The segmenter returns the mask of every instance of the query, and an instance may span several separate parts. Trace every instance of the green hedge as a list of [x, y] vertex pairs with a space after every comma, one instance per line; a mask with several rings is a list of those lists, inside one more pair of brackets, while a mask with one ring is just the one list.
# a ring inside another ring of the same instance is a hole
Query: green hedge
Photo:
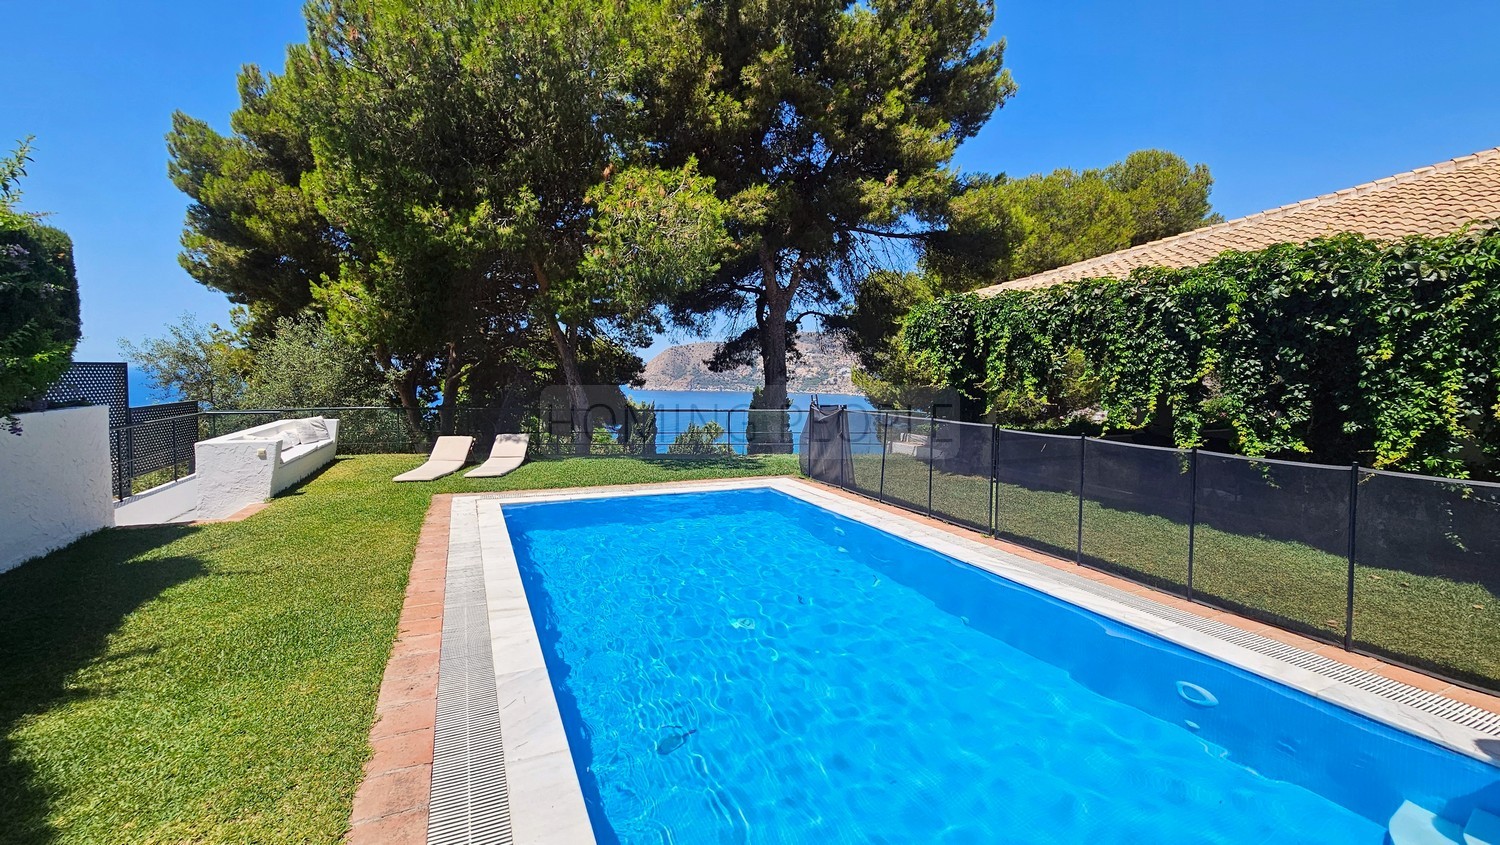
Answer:
[[67, 369], [80, 334], [79, 297], [71, 241], [66, 233], [0, 207], [0, 414], [22, 409], [28, 403], [41, 397], [52, 383]]
[[1342, 235], [1248, 253], [1229, 252], [1194, 269], [1140, 269], [1125, 280], [1095, 279], [1032, 291], [1010, 291], [987, 299], [970, 294], [938, 300], [914, 310], [907, 318], [902, 340], [913, 355], [952, 387], [997, 413], [1067, 408], [1064, 395], [1086, 382], [1107, 429], [1130, 431], [1164, 419], [1179, 447], [1201, 445], [1207, 430], [1230, 430], [1240, 451], [1253, 455], [1307, 455], [1320, 460], [1459, 476], [1500, 456], [1500, 228], [1474, 228], [1444, 238], [1413, 238], [1387, 245], [1356, 235]]

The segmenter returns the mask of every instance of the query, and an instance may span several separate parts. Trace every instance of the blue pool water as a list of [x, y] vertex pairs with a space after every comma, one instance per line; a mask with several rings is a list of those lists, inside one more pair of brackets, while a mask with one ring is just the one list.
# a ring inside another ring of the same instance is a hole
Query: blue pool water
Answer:
[[1407, 799], [1461, 822], [1476, 805], [1500, 809], [1499, 770], [774, 491], [748, 490], [504, 507], [597, 837], [601, 843], [1142, 843], [1381, 843], [1392, 812]]

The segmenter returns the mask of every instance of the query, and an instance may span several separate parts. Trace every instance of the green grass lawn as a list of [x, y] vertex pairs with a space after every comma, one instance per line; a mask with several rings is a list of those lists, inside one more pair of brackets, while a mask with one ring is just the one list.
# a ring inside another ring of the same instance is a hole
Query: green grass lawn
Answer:
[[611, 458], [536, 461], [501, 479], [467, 480], [458, 475], [434, 483], [395, 485], [388, 479], [423, 460], [414, 455], [343, 458], [251, 519], [239, 523], [107, 530], [0, 576], [0, 843], [336, 842], [343, 833], [364, 760], [381, 676], [394, 636], [418, 531], [433, 493], [564, 487], [797, 473], [794, 456], [641, 461]]

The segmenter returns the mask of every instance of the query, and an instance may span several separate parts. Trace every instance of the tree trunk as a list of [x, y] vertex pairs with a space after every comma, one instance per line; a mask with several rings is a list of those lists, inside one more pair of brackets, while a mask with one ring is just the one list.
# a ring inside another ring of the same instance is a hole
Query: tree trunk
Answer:
[[787, 353], [788, 343], [786, 320], [789, 310], [789, 304], [774, 304], [768, 300], [766, 324], [762, 327], [761, 350], [764, 378], [763, 404], [766, 408], [781, 409], [786, 406], [788, 395]]
[[[563, 327], [553, 314], [543, 314], [547, 327], [557, 351], [567, 390], [570, 406], [569, 413], [572, 429], [575, 454], [586, 455], [590, 452], [591, 434], [587, 426], [588, 403], [577, 361], [577, 351], [576, 330], [572, 327]], [[542, 302], [546, 303], [551, 281], [540, 261], [533, 256], [532, 265], [538, 284]]]
[[575, 454], [588, 455], [591, 443], [591, 432], [587, 429], [588, 401], [577, 362], [576, 343], [571, 336], [571, 330], [565, 331], [555, 320], [549, 319], [548, 326], [559, 356], [559, 360], [568, 393]]
[[788, 417], [785, 413], [788, 403], [787, 381], [788, 335], [787, 321], [800, 275], [795, 268], [785, 289], [778, 283], [776, 269], [777, 263], [771, 253], [762, 246], [761, 257], [764, 292], [757, 315], [764, 380], [764, 388], [760, 397], [759, 408], [752, 407], [753, 427], [757, 433], [758, 445], [747, 444], [747, 452], [791, 453], [792, 449]]
[[455, 415], [460, 378], [462, 370], [455, 345], [450, 342], [446, 350], [442, 383], [442, 397], [439, 409], [439, 432], [442, 436], [455, 434]]
[[413, 445], [425, 439], [422, 427], [421, 412], [417, 395], [418, 370], [413, 367], [407, 369], [401, 376], [397, 384], [397, 391]]

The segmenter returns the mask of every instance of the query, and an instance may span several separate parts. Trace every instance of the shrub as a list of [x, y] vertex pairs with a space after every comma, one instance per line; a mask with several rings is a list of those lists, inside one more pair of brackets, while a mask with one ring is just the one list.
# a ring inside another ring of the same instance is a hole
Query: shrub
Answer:
[[620, 426], [617, 437], [620, 445], [625, 451], [645, 455], [655, 455], [658, 430], [656, 416], [656, 404], [652, 402], [637, 402], [628, 400], [624, 410], [628, 424]]
[[326, 322], [314, 315], [304, 315], [298, 318], [281, 317], [275, 322], [273, 334], [251, 342], [252, 361], [248, 371], [244, 393], [240, 398], [243, 407], [255, 408], [360, 406], [386, 404], [390, 397], [371, 355], [330, 330]]
[[28, 409], [67, 369], [80, 334], [80, 305], [71, 241], [65, 232], [0, 208], [0, 414]]
[[789, 400], [778, 409], [767, 402], [762, 388], [755, 388], [752, 394], [746, 425], [747, 454], [791, 453], [792, 449], [792, 440], [789, 415], [786, 411], [790, 406]]
[[716, 421], [709, 421], [702, 426], [691, 424], [682, 432], [677, 435], [668, 450], [670, 454], [727, 454], [732, 451], [727, 444], [721, 444], [716, 441], [726, 432]]

